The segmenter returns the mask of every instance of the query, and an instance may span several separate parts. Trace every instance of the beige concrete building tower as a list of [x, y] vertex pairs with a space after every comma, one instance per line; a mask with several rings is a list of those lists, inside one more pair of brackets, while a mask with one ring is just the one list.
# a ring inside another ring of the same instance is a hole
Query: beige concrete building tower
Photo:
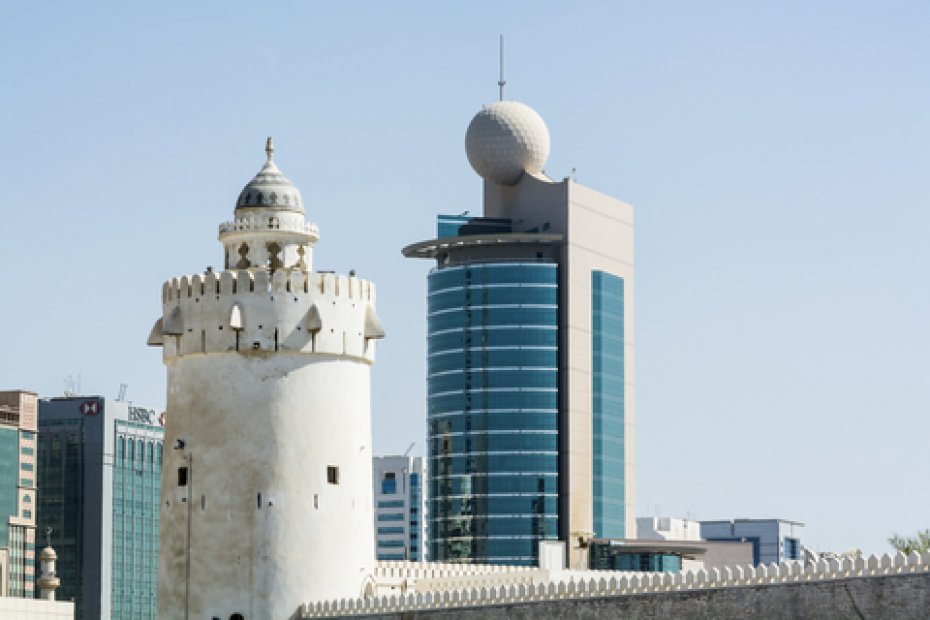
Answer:
[[319, 237], [317, 226], [306, 222], [300, 192], [276, 167], [269, 137], [266, 164], [238, 196], [234, 219], [219, 226], [219, 239], [224, 249], [224, 269], [176, 278], [163, 284], [163, 313], [150, 334], [149, 344], [163, 347], [168, 374], [168, 397], [161, 504], [158, 605], [160, 619], [219, 618], [226, 620], [280, 619], [291, 617], [302, 602], [360, 596], [369, 585], [374, 562], [371, 467], [370, 368], [374, 360], [374, 341], [385, 334], [375, 313], [375, 285], [358, 277], [312, 272], [312, 249]]
[[35, 583], [35, 539], [37, 492], [36, 468], [37, 428], [37, 394], [22, 390], [0, 391], [0, 473], [0, 529], [0, 596], [33, 598]]
[[430, 558], [439, 561], [535, 564], [538, 540], [558, 538], [569, 542], [574, 566], [583, 554], [579, 539], [635, 537], [634, 489], [633, 264], [633, 207], [569, 179], [553, 180], [542, 171], [549, 152], [549, 132], [542, 118], [528, 106], [514, 101], [498, 101], [484, 107], [473, 119], [466, 133], [466, 154], [484, 184], [483, 217], [439, 216], [438, 238], [405, 247], [405, 256], [435, 259], [436, 266], [429, 275], [429, 319], [428, 398]]

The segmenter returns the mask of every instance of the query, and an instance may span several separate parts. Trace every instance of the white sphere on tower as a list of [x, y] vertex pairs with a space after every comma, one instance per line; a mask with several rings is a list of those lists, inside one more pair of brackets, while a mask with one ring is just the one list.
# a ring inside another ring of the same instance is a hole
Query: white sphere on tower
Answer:
[[507, 186], [515, 184], [525, 172], [536, 174], [541, 172], [549, 155], [550, 141], [548, 129], [541, 116], [527, 105], [514, 101], [498, 101], [483, 107], [472, 120], [466, 132], [466, 154], [474, 170], [485, 179], [494, 183]]
[[319, 238], [316, 226], [305, 221], [300, 193], [272, 161], [273, 147], [269, 138], [265, 166], [239, 194], [233, 220], [219, 225], [219, 239], [226, 251], [225, 269], [169, 279], [162, 291], [163, 312], [150, 333], [149, 344], [162, 347], [168, 380], [160, 523], [158, 614], [160, 618], [274, 619], [291, 617], [305, 601], [358, 597], [370, 586], [374, 563], [371, 458], [370, 379], [375, 343], [384, 333], [375, 311], [375, 285], [354, 276], [311, 271], [310, 250]]

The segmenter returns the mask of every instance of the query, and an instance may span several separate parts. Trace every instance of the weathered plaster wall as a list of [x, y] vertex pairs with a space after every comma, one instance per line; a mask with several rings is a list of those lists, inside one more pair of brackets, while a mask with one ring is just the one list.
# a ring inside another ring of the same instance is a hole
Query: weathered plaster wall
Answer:
[[294, 269], [274, 272], [238, 270], [175, 278], [164, 285], [161, 332], [168, 375], [168, 403], [161, 498], [158, 608], [160, 618], [226, 618], [238, 613], [251, 620], [286, 618], [306, 598], [361, 597], [373, 568], [370, 400], [370, 368], [375, 349], [370, 337], [375, 287], [362, 279]]

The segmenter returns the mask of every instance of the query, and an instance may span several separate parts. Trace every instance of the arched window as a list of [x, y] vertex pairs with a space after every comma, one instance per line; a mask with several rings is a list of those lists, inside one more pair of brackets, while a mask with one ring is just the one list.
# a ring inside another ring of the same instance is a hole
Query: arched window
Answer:
[[283, 262], [281, 258], [282, 249], [281, 245], [276, 242], [271, 242], [266, 245], [268, 256], [268, 261], [267, 265], [271, 270], [283, 268]]

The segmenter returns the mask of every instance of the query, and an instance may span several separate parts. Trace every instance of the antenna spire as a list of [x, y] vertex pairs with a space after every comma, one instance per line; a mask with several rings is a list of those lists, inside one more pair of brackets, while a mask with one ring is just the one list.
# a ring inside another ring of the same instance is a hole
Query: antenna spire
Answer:
[[502, 33], [500, 36], [499, 50], [500, 64], [500, 75], [498, 83], [499, 89], [499, 97], [502, 102], [503, 100], [503, 89], [506, 84], [506, 80], [504, 78], [504, 39]]

